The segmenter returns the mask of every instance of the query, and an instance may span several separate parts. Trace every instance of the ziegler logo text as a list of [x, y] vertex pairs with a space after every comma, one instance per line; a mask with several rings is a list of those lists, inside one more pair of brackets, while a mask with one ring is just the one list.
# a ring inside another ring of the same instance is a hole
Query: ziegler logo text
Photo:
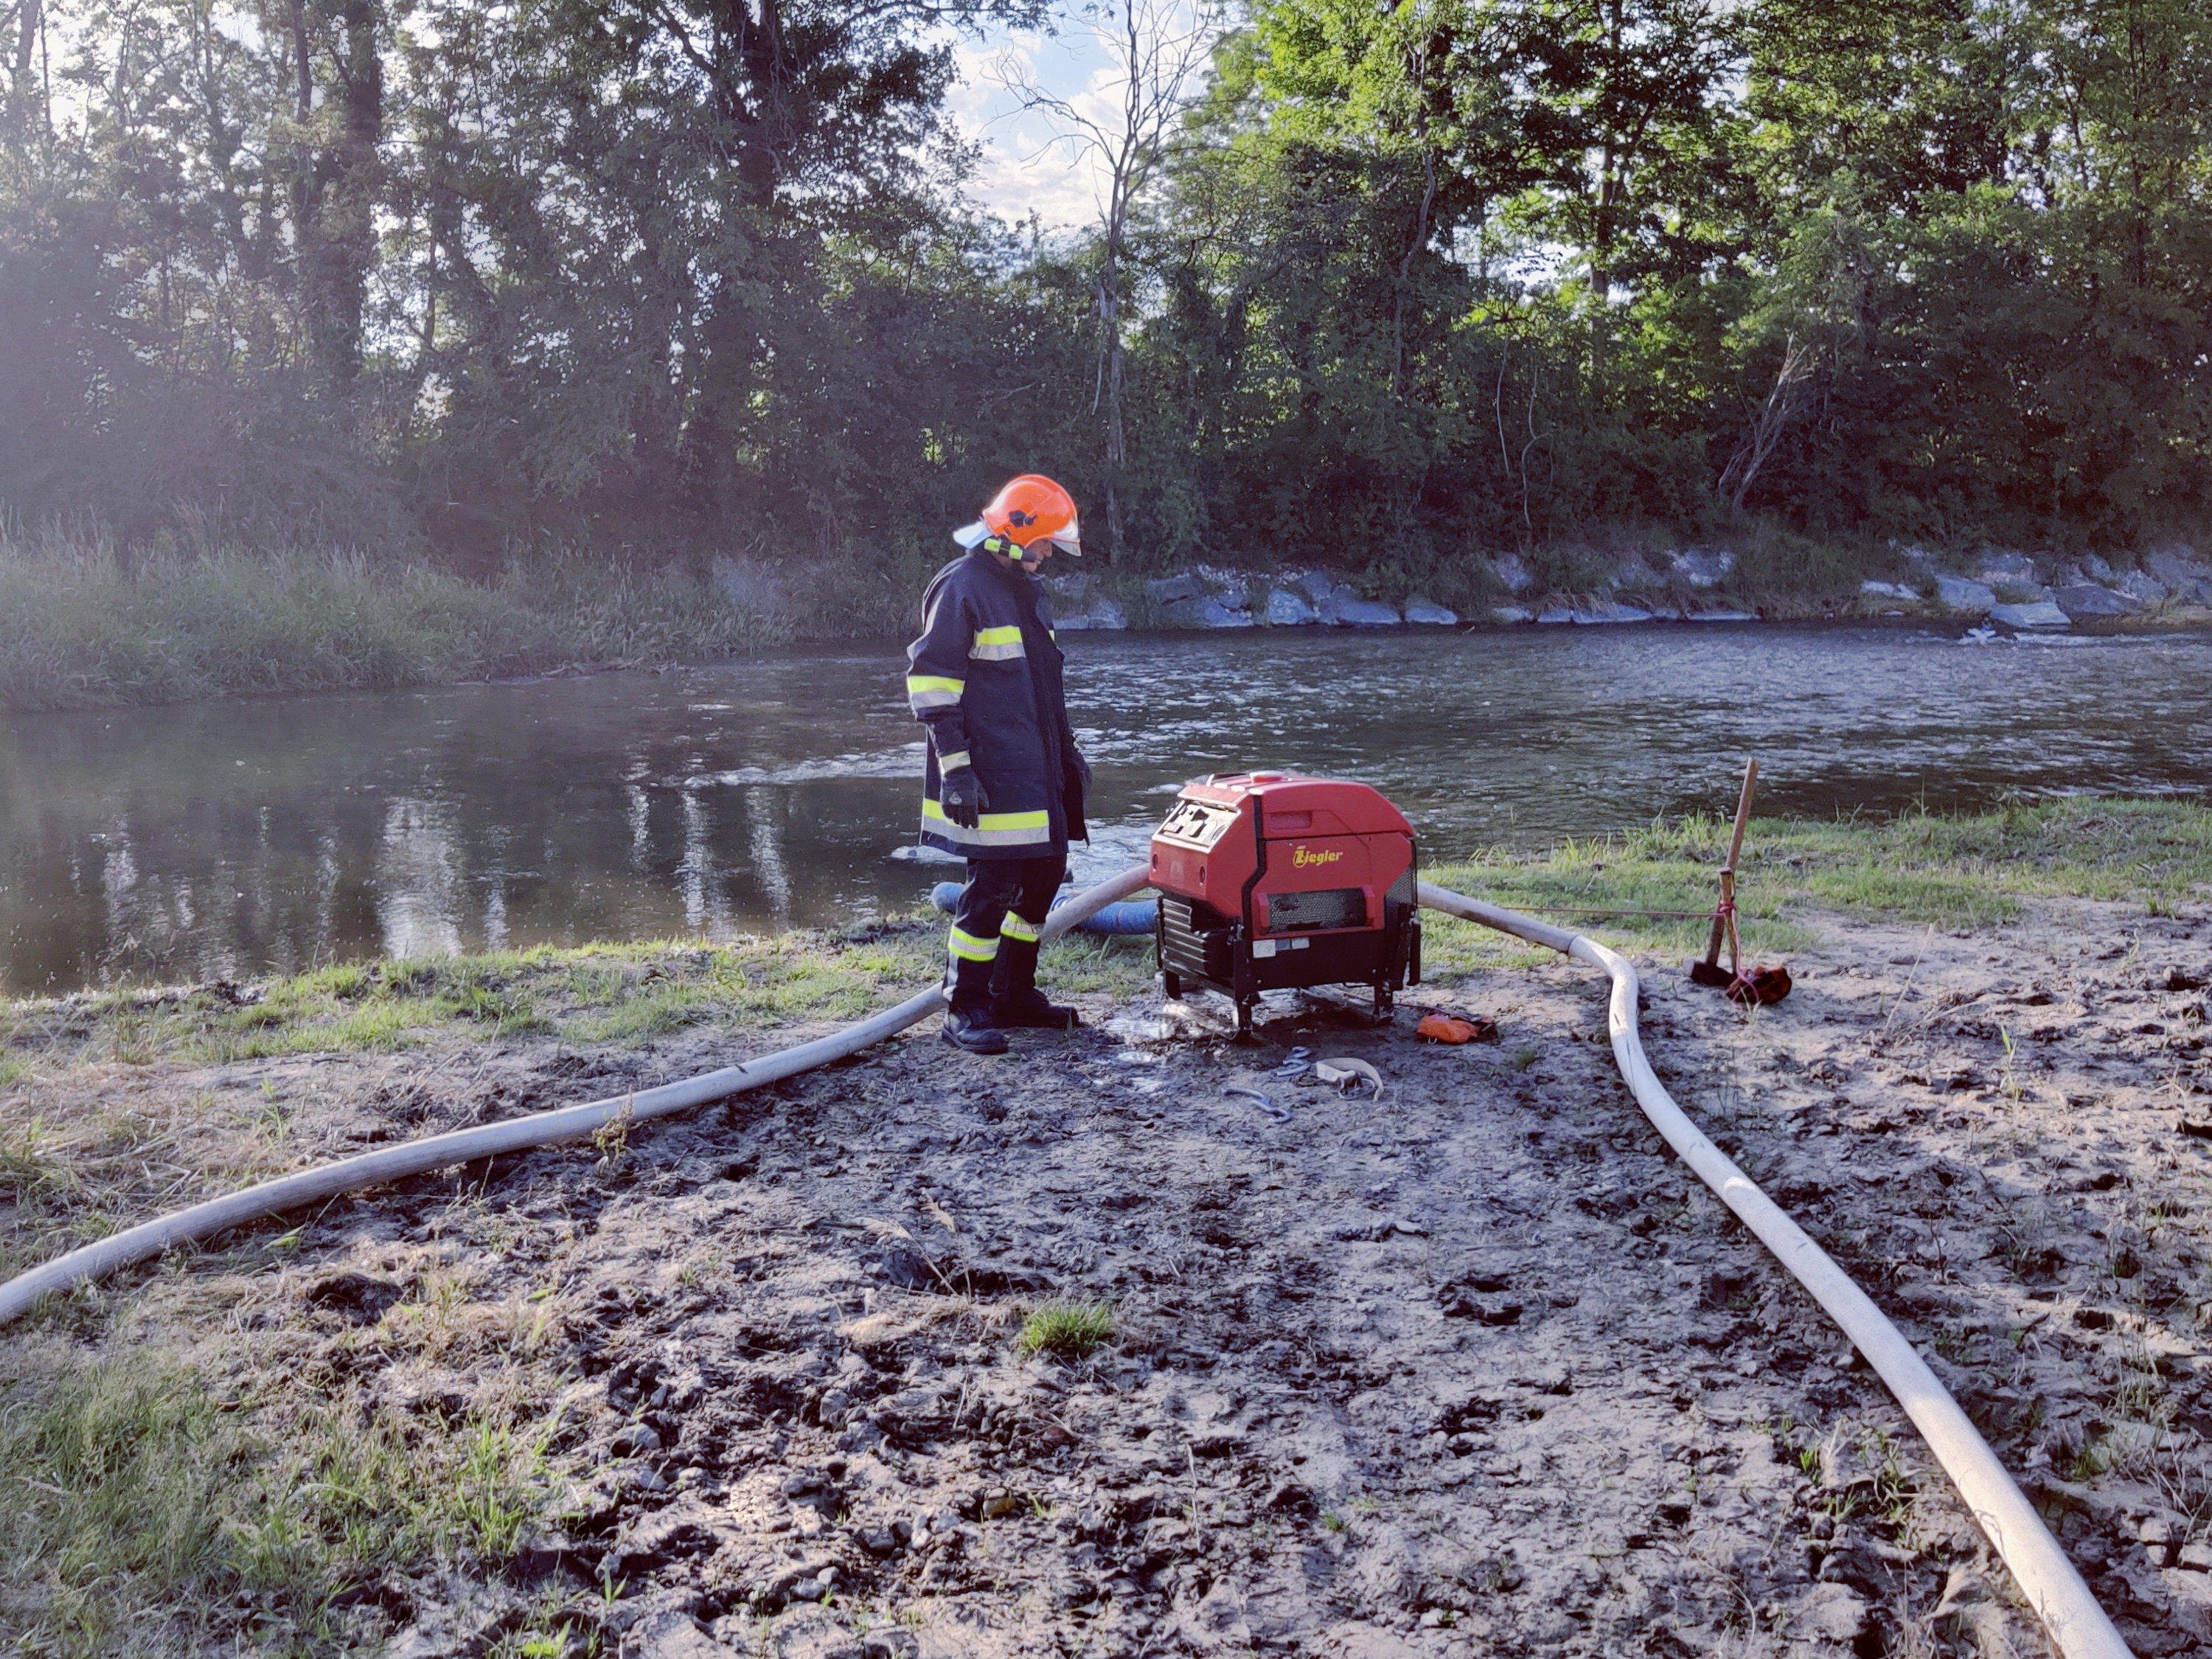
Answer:
[[1341, 860], [1344, 855], [1340, 849], [1311, 849], [1301, 844], [1293, 848], [1292, 861], [1295, 868], [1327, 865]]

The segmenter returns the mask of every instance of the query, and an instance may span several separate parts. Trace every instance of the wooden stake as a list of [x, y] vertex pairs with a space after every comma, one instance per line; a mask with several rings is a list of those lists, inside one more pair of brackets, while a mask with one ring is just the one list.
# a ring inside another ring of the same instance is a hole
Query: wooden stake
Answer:
[[1758, 762], [1754, 757], [1747, 762], [1728, 857], [1720, 876], [1720, 911], [1715, 916], [1704, 962], [1709, 969], [1716, 965], [1724, 935], [1730, 946], [1732, 971], [1741, 972], [1732, 912], [1736, 869], [1749, 818], [1758, 773]]

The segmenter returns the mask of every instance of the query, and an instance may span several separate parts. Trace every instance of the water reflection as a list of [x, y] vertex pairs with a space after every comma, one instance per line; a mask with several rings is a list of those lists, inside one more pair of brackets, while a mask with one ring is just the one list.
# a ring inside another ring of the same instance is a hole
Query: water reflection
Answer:
[[[909, 857], [920, 750], [900, 693], [901, 658], [888, 646], [653, 675], [14, 720], [0, 734], [0, 985], [27, 990], [132, 979], [231, 978], [374, 953], [416, 955], [610, 937], [731, 937], [751, 929], [848, 922], [909, 906], [943, 869]], [[1725, 806], [1741, 754], [1761, 752], [1769, 805], [1810, 812], [1984, 802], [2003, 792], [2201, 790], [2212, 750], [2212, 641], [2197, 637], [2100, 641], [2070, 649], [1962, 649], [1936, 635], [1865, 629], [1656, 629], [1452, 636], [1310, 635], [1078, 640], [1071, 655], [1075, 718], [1100, 774], [1097, 843], [1078, 860], [1085, 874], [1129, 862], [1180, 779], [1264, 763], [1346, 772], [1375, 781], [1412, 813], [1431, 857], [1620, 827], [1693, 805]]]
[[375, 877], [375, 905], [384, 955], [403, 958], [458, 954], [461, 949], [459, 902], [461, 883], [449, 813], [430, 802], [398, 797], [387, 802]]

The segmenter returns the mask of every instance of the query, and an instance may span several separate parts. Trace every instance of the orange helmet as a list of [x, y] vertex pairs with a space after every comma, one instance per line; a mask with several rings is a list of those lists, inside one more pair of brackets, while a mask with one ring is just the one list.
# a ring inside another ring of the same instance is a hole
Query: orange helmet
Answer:
[[955, 539], [970, 549], [992, 538], [1012, 544], [1012, 550], [1025, 550], [1039, 541], [1049, 540], [1056, 550], [1080, 557], [1079, 532], [1077, 509], [1070, 495], [1054, 481], [1039, 475], [1024, 474], [1012, 480], [1002, 488], [984, 509], [980, 520], [955, 532]]

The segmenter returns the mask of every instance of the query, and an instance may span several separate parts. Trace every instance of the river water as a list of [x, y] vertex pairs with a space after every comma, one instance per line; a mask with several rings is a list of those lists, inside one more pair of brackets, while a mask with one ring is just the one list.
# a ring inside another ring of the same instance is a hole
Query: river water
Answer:
[[[888, 646], [805, 651], [667, 672], [13, 718], [0, 738], [0, 988], [22, 994], [113, 982], [234, 978], [350, 958], [611, 939], [728, 936], [902, 913], [949, 869], [915, 855], [919, 735], [903, 705], [901, 653]], [[2212, 635], [1960, 645], [1953, 630], [1680, 625], [1631, 629], [1070, 636], [1073, 716], [1098, 775], [1096, 840], [1079, 873], [1133, 862], [1180, 781], [1206, 771], [1285, 767], [1356, 776], [1382, 788], [1413, 817], [1431, 861], [1497, 843], [1529, 848], [1696, 809], [1729, 811], [1742, 757], [1759, 755], [1765, 810], [1810, 815], [1970, 805], [2065, 792], [2200, 794], [2212, 778]]]

